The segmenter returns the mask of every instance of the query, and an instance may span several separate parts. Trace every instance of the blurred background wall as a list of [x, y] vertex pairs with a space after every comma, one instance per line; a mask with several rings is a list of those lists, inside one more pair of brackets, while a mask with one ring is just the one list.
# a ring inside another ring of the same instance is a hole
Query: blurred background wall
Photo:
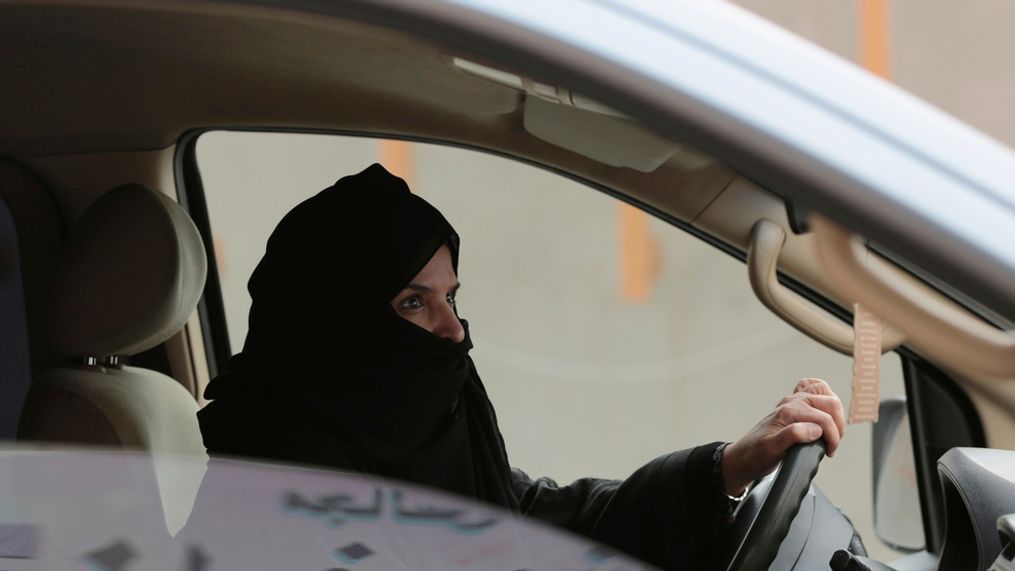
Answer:
[[[249, 301], [244, 284], [262, 254], [267, 235], [288, 208], [344, 176], [379, 160], [445, 213], [462, 237], [460, 311], [471, 322], [476, 363], [496, 405], [512, 463], [534, 475], [549, 475], [563, 482], [582, 476], [624, 477], [651, 458], [671, 450], [719, 440], [734, 440], [759, 421], [802, 376], [825, 377], [848, 404], [852, 361], [821, 347], [771, 315], [752, 295], [743, 264], [664, 223], [554, 174], [496, 157], [438, 146], [316, 135], [213, 133], [203, 136], [197, 150], [208, 199], [234, 352], [242, 347]], [[740, 5], [894, 82], [1012, 146], [1015, 142], [1015, 119], [1007, 104], [1015, 99], [1015, 74], [1005, 67], [1011, 43], [1006, 25], [1015, 20], [1015, 3], [999, 0], [964, 3], [928, 0], [814, 2], [810, 0], [742, 0]], [[874, 555], [891, 560], [892, 554], [872, 533], [870, 425], [850, 426], [840, 453], [824, 465], [817, 480], [824, 491], [852, 517]], [[884, 358], [884, 396], [902, 394], [901, 370], [896, 356]], [[235, 209], [237, 192], [247, 195], [242, 209]]]
[[814, 2], [805, 0], [734, 0], [737, 4], [879, 75], [992, 136], [1010, 147], [1015, 145], [1015, 114], [1011, 110], [1015, 95], [1015, 75], [1010, 57], [1015, 50], [1011, 31], [1015, 16], [1015, 3], [1008, 0], [977, 0], [969, 3], [949, 0], [858, 0]]

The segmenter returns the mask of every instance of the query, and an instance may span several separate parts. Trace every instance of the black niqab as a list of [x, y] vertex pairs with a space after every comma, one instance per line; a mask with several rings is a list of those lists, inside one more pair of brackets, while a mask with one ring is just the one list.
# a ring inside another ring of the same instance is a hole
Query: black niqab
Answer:
[[205, 395], [214, 401], [198, 414], [209, 453], [256, 456], [316, 464], [408, 480], [517, 509], [507, 457], [492, 406], [468, 354], [471, 347], [467, 324], [465, 341], [457, 343], [438, 337], [396, 315], [389, 302], [419, 272], [442, 245], [449, 244], [456, 272], [460, 239], [441, 213], [410, 191], [404, 181], [375, 164], [360, 173], [349, 176], [302, 203], [286, 215], [270, 237], [265, 254], [247, 285], [252, 298], [249, 331], [242, 351], [228, 362], [227, 371], [210, 383]]

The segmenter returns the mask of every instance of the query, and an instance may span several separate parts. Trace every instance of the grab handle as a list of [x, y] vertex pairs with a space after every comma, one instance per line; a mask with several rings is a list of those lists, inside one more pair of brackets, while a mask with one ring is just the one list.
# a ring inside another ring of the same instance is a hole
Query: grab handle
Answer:
[[[787, 235], [781, 226], [767, 219], [761, 219], [754, 225], [747, 255], [747, 262], [751, 286], [759, 300], [774, 313], [800, 331], [817, 341], [841, 353], [852, 356], [853, 352], [854, 335], [852, 327], [835, 319], [800, 296], [782, 286], [778, 281], [777, 273], [779, 256]], [[905, 340], [905, 336], [895, 329], [886, 327], [882, 333], [882, 352], [893, 350]]]
[[848, 301], [857, 301], [885, 320], [902, 329], [913, 344], [924, 350], [943, 365], [989, 376], [1008, 377], [1015, 376], [1015, 335], [992, 327], [978, 319], [949, 299], [874, 256], [867, 256], [866, 247], [846, 230], [816, 213], [808, 222], [815, 236], [818, 256], [824, 270], [830, 279], [830, 285], [838, 295]]

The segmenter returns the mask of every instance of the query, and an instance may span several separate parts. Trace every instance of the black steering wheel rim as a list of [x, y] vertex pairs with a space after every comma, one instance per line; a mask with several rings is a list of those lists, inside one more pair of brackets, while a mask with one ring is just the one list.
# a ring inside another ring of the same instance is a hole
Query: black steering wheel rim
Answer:
[[740, 571], [767, 569], [776, 558], [780, 545], [785, 538], [815, 475], [826, 451], [825, 442], [821, 439], [811, 443], [795, 445], [787, 450], [776, 476], [755, 518], [748, 526], [727, 567], [727, 571]]

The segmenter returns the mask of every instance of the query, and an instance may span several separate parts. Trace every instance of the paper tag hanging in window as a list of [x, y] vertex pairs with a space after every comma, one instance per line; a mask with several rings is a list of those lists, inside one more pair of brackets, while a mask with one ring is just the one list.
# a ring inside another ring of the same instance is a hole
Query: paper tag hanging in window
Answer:
[[854, 358], [851, 399], [848, 423], [858, 423], [868, 421], [877, 422], [880, 399], [880, 364], [882, 343], [881, 336], [883, 326], [881, 319], [858, 304], [854, 304]]

